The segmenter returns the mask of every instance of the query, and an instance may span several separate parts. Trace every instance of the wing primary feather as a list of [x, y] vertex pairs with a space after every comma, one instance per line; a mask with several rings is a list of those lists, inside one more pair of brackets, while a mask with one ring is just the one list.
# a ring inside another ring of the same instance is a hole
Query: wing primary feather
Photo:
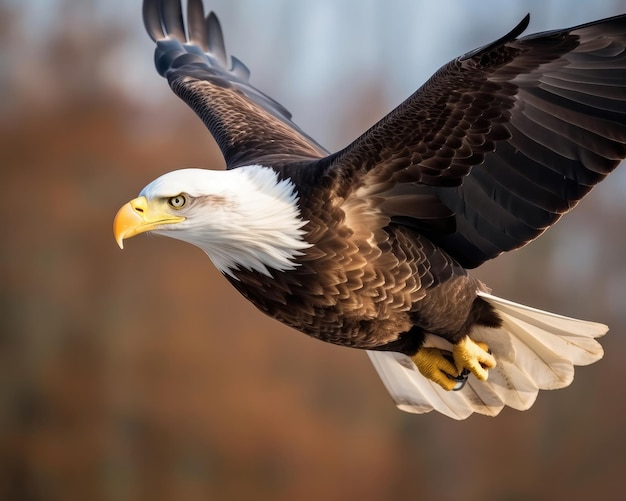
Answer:
[[187, 42], [187, 36], [185, 30], [181, 2], [163, 1], [161, 3], [161, 14], [166, 34], [175, 38], [182, 42]]
[[187, 16], [188, 36], [190, 42], [196, 44], [205, 52], [209, 51], [207, 28], [208, 28], [205, 19], [204, 9], [202, 0], [188, 0]]
[[221, 62], [224, 67], [227, 67], [227, 57], [222, 29], [219, 21], [214, 12], [210, 12], [206, 19], [206, 29], [208, 49], [210, 53], [216, 57]]
[[160, 5], [160, 0], [146, 0], [143, 2], [142, 11], [143, 19], [145, 28], [151, 39], [155, 42], [166, 37], [165, 36], [161, 20]]
[[[231, 61], [232, 65], [231, 72], [233, 73], [241, 79], [247, 82], [250, 76], [250, 71], [246, 65], [240, 60], [236, 56], [231, 56]], [[289, 113], [287, 110], [283, 110], [284, 112]]]

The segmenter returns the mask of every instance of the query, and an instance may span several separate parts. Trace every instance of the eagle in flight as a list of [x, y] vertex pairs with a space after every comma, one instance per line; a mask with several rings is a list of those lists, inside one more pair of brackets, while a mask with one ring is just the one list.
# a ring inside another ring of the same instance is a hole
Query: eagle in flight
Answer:
[[324, 341], [366, 350], [395, 403], [403, 410], [418, 413], [434, 410], [459, 420], [475, 412], [496, 416], [504, 406], [527, 410], [535, 400], [539, 389], [563, 388], [573, 380], [573, 366], [594, 363], [604, 354], [596, 338], [608, 331], [605, 325], [560, 316], [497, 298], [467, 270], [536, 239], [614, 169], [626, 155], [626, 14], [571, 28], [518, 38], [528, 25], [529, 17], [500, 39], [445, 64], [415, 93], [345, 148], [331, 154], [293, 123], [289, 111], [249, 83], [249, 70], [238, 58], [227, 57], [220, 25], [213, 12], [205, 16], [202, 0], [189, 0], [185, 22], [180, 0], [143, 0], [143, 17], [146, 29], [156, 44], [155, 65], [173, 91], [199, 115], [222, 151], [228, 170], [185, 169], [172, 171], [151, 182], [115, 215], [114, 232], [117, 243], [146, 231], [186, 241], [203, 249], [229, 282], [261, 311], [293, 328]]

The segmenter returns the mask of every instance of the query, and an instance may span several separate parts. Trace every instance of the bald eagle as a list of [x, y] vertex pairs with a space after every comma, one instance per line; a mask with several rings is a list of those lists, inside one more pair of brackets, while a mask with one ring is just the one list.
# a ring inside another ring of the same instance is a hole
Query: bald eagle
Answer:
[[576, 27], [518, 38], [528, 25], [529, 17], [500, 39], [447, 63], [408, 99], [345, 148], [331, 154], [294, 124], [287, 109], [249, 84], [249, 70], [239, 59], [227, 57], [220, 25], [213, 12], [205, 16], [202, 0], [189, 0], [185, 24], [180, 0], [143, 0], [143, 16], [146, 29], [156, 45], [155, 65], [174, 91], [202, 119], [222, 151], [228, 170], [183, 169], [170, 172], [151, 182], [116, 214], [113, 231], [120, 248], [128, 238], [147, 231], [186, 241], [201, 248], [236, 289], [264, 313], [297, 330], [324, 341], [366, 350], [394, 401], [402, 410], [419, 413], [435, 410], [458, 420], [475, 412], [496, 416], [504, 406], [527, 410], [535, 400], [539, 389], [563, 388], [573, 380], [573, 366], [594, 363], [604, 354], [596, 339], [609, 329], [604, 325], [560, 316], [497, 298], [467, 270], [536, 239], [614, 169], [626, 155], [626, 14]]

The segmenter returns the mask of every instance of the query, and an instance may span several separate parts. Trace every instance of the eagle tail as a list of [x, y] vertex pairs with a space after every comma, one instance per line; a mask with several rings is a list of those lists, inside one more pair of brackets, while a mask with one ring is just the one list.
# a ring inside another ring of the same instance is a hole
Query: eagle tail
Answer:
[[[435, 410], [455, 419], [465, 419], [474, 412], [495, 416], [506, 406], [525, 411], [532, 406], [540, 389], [555, 389], [567, 386], [573, 381], [575, 365], [588, 365], [603, 357], [603, 349], [596, 339], [609, 331], [606, 325], [566, 317], [528, 307], [484, 293], [478, 292], [480, 296], [495, 308], [502, 320], [502, 326], [498, 328], [475, 327], [470, 333], [472, 340], [485, 342], [490, 348], [497, 362], [497, 366], [489, 371], [488, 380], [483, 382], [470, 375], [464, 387], [458, 391], [447, 391], [421, 375], [409, 357], [398, 353], [379, 351], [368, 351], [368, 355], [396, 404], [402, 410], [414, 413], [424, 413]], [[425, 344], [452, 351], [450, 343], [436, 336], [429, 336]]]

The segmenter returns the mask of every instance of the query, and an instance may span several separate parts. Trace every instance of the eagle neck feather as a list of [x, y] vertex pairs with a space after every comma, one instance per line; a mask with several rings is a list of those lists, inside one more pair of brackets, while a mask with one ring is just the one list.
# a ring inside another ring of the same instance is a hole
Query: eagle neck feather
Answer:
[[294, 270], [298, 265], [296, 258], [303, 254], [303, 250], [311, 246], [304, 238], [306, 232], [301, 228], [308, 222], [301, 218], [297, 192], [294, 183], [288, 179], [280, 180], [274, 169], [257, 165], [252, 165], [225, 172], [233, 178], [228, 180], [228, 185], [233, 188], [227, 194], [229, 201], [218, 214], [212, 213], [209, 217], [214, 218], [210, 223], [211, 230], [202, 232], [193, 243], [203, 249], [221, 272], [236, 279], [236, 270], [243, 269], [255, 271], [267, 276], [272, 276], [271, 270], [280, 271]]

